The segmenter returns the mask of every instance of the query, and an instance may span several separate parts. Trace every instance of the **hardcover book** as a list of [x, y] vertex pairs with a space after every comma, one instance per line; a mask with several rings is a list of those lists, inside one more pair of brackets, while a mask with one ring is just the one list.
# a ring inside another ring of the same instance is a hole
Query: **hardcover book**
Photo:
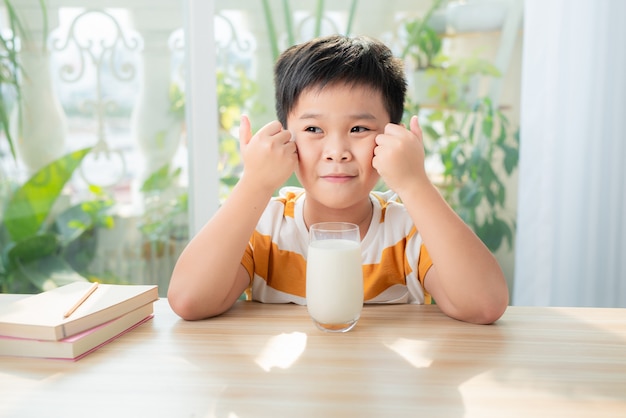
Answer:
[[28, 296], [4, 305], [0, 305], [0, 336], [42, 340], [60, 340], [90, 329], [119, 317], [158, 299], [158, 289], [156, 285], [128, 285], [100, 284], [96, 289], [69, 317], [65, 318], [64, 314], [82, 298], [92, 285], [88, 282], [76, 282], [34, 295]]

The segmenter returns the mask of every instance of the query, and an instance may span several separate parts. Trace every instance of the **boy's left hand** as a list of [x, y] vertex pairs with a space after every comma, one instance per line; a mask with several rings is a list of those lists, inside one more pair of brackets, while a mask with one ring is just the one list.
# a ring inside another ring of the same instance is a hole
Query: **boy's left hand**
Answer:
[[423, 180], [427, 178], [424, 166], [425, 155], [421, 130], [417, 116], [413, 116], [410, 121], [410, 131], [401, 125], [393, 124], [387, 124], [382, 134], [377, 135], [372, 165], [378, 172], [388, 187], [392, 189], [402, 197], [402, 191], [408, 187], [414, 185], [417, 180]]

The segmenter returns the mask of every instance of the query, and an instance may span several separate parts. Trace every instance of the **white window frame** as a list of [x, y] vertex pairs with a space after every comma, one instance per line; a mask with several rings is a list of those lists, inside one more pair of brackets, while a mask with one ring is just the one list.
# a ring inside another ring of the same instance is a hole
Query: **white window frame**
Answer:
[[189, 173], [189, 229], [190, 237], [194, 236], [219, 208], [218, 137], [216, 74], [216, 61], [214, 31], [215, 2], [211, 0], [184, 0], [183, 20], [185, 37], [186, 99], [186, 108]]

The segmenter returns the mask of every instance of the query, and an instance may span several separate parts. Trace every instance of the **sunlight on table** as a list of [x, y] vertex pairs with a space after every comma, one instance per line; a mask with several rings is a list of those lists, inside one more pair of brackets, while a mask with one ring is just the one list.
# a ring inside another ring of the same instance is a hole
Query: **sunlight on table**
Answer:
[[304, 351], [306, 346], [307, 338], [306, 334], [299, 332], [293, 332], [289, 334], [283, 333], [270, 338], [264, 348], [260, 355], [256, 358], [255, 362], [264, 370], [268, 372], [274, 367], [285, 369], [289, 368], [300, 356]]
[[424, 368], [429, 367], [433, 360], [425, 354], [429, 348], [430, 344], [428, 342], [408, 339], [404, 338], [399, 338], [390, 344], [384, 343], [388, 348], [395, 352], [416, 368]]

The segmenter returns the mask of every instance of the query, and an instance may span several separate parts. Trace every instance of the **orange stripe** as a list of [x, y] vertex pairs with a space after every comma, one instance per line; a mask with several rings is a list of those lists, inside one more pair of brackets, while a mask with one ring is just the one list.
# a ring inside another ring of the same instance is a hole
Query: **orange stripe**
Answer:
[[277, 290], [305, 298], [306, 286], [305, 278], [306, 274], [306, 262], [303, 256], [297, 253], [289, 251], [281, 250], [272, 242], [270, 237], [266, 235], [262, 235], [255, 232], [253, 239], [254, 251], [257, 255], [266, 254], [269, 256], [256, 257], [254, 261], [254, 272], [265, 280], [267, 285]]
[[302, 193], [287, 192], [285, 198], [281, 199], [285, 205], [284, 214], [284, 216], [294, 218], [295, 208], [295, 203], [298, 198]]
[[380, 196], [376, 194], [372, 193], [371, 196], [373, 196], [378, 200], [381, 207], [381, 215], [379, 221], [380, 224], [383, 224], [385, 219], [387, 205], [389, 203]]
[[423, 287], [425, 275], [428, 271], [432, 265], [432, 261], [428, 252], [428, 251], [423, 243], [420, 248], [420, 254], [418, 262], [418, 278]]
[[406, 285], [406, 275], [413, 271], [412, 267], [408, 263], [405, 254], [406, 239], [404, 239], [390, 247], [385, 248], [382, 252], [380, 262], [376, 264], [366, 264], [363, 266], [364, 278], [364, 293], [365, 300], [372, 299], [390, 287], [397, 284]]
[[418, 262], [418, 278], [421, 283], [424, 290], [424, 304], [432, 304], [432, 298], [430, 294], [426, 290], [424, 286], [424, 280], [426, 275], [428, 271], [432, 265], [432, 261], [427, 249], [423, 243], [420, 248], [420, 254]]

